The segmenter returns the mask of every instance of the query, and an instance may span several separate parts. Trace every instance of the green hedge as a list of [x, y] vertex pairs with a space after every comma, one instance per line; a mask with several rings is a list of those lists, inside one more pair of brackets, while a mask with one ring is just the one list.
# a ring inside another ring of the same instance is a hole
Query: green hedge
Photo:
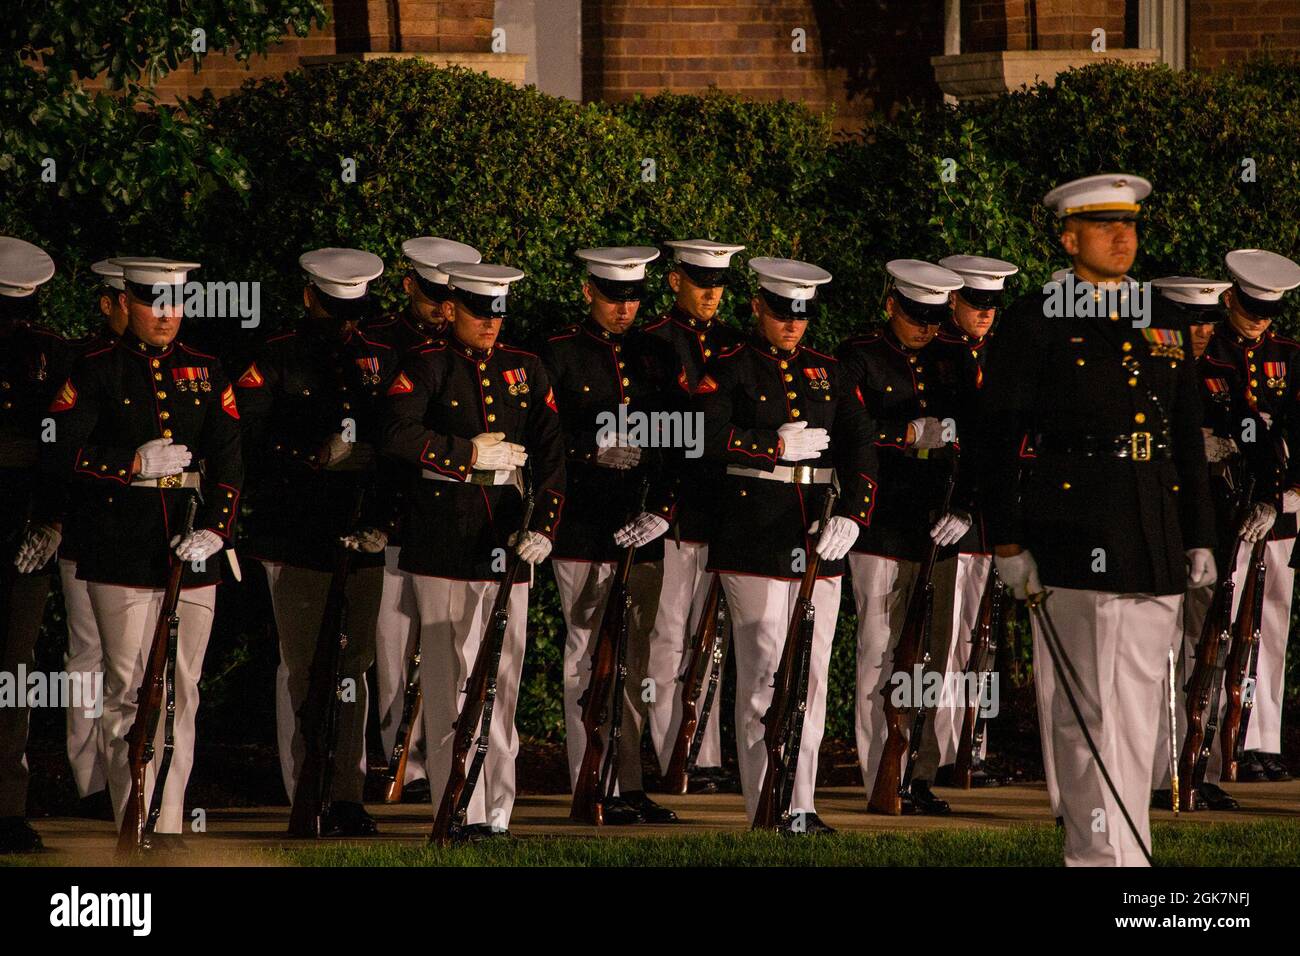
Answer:
[[[107, 215], [92, 193], [33, 186], [10, 169], [0, 204], [0, 231], [27, 237], [49, 248], [61, 268], [46, 301], [50, 321], [73, 332], [94, 322], [87, 264], [109, 253], [177, 254], [203, 261], [202, 279], [262, 281], [263, 333], [294, 316], [300, 305], [299, 253], [320, 245], [359, 245], [398, 265], [401, 240], [417, 234], [442, 234], [474, 243], [488, 259], [517, 265], [529, 274], [515, 296], [508, 337], [518, 341], [544, 334], [581, 314], [576, 248], [700, 235], [747, 243], [746, 255], [792, 255], [821, 263], [834, 274], [826, 316], [810, 333], [812, 343], [826, 348], [880, 316], [887, 259], [987, 252], [1022, 265], [1015, 289], [1030, 289], [1063, 263], [1041, 196], [1059, 180], [1120, 169], [1148, 176], [1156, 188], [1144, 211], [1138, 277], [1178, 272], [1223, 275], [1222, 254], [1231, 247], [1260, 246], [1297, 256], [1300, 221], [1300, 64], [1260, 60], [1240, 69], [1193, 73], [1105, 65], [1065, 74], [1056, 83], [980, 104], [909, 109], [852, 137], [836, 137], [827, 118], [790, 103], [746, 103], [720, 94], [652, 97], [614, 105], [580, 105], [460, 70], [387, 60], [300, 72], [248, 85], [236, 96], [191, 101], [185, 115], [141, 114], [140, 130], [147, 140], [159, 123], [184, 123], [180, 134], [205, 156], [225, 156], [242, 175], [175, 186], [174, 215]], [[559, 728], [559, 622], [552, 587], [540, 592], [520, 717], [525, 734], [550, 737]], [[852, 649], [838, 647], [828, 729], [833, 736], [851, 736]], [[202, 336], [235, 363], [252, 338], [229, 321]], [[737, 269], [724, 318], [744, 322], [752, 279]], [[400, 274], [394, 267], [375, 287], [385, 305], [398, 302]], [[356, 160], [357, 182], [343, 182], [340, 163]], [[668, 305], [666, 288], [653, 284], [659, 295], [646, 314]], [[1254, 160], [1256, 182], [1241, 181], [1245, 159]], [[955, 160], [955, 180], [943, 181], [944, 159]]]

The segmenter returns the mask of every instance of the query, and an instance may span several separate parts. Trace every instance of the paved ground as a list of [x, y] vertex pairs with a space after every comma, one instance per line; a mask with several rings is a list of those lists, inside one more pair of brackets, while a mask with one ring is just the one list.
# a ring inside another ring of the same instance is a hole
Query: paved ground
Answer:
[[[908, 830], [939, 827], [964, 828], [1052, 824], [1043, 784], [972, 791], [944, 790], [938, 792], [954, 806], [950, 817], [884, 817], [867, 813], [862, 788], [827, 788], [818, 792], [818, 812], [827, 823], [844, 831]], [[744, 829], [743, 803], [739, 795], [692, 795], [677, 797], [655, 797], [677, 811], [682, 820], [677, 825], [593, 828], [568, 822], [568, 798], [563, 796], [523, 796], [516, 805], [510, 829], [515, 836], [586, 836], [612, 838]], [[250, 849], [302, 845], [283, 836], [288, 816], [287, 806], [212, 810], [207, 816], [207, 834], [186, 836], [195, 852], [174, 862], [208, 865], [236, 865], [255, 861]], [[92, 866], [112, 864], [115, 835], [109, 823], [57, 817], [35, 821], [49, 849], [32, 861], [50, 865]], [[1287, 783], [1239, 785], [1228, 788], [1242, 802], [1242, 810], [1231, 813], [1198, 812], [1179, 816], [1188, 825], [1223, 822], [1248, 822], [1266, 817], [1300, 818], [1300, 780]], [[429, 805], [369, 806], [380, 822], [381, 840], [417, 845], [427, 836], [433, 813]], [[1173, 813], [1158, 810], [1152, 814], [1154, 820], [1173, 820]]]

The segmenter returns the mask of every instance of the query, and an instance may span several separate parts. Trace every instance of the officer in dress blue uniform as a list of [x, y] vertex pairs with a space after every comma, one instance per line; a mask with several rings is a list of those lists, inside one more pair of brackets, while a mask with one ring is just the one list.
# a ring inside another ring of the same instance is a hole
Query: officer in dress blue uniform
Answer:
[[[445, 238], [424, 236], [403, 241], [402, 250], [411, 267], [401, 281], [408, 298], [406, 309], [364, 325], [365, 336], [392, 346], [400, 356], [446, 337], [448, 325], [442, 314], [442, 303], [451, 298], [447, 274], [438, 267], [447, 262], [478, 264], [482, 255], [470, 245]], [[413, 592], [407, 576], [398, 566], [400, 551], [400, 522], [394, 521], [387, 529], [389, 542], [385, 550], [384, 578], [376, 628], [377, 701], [382, 742], [386, 753], [393, 751], [404, 705], [408, 665], [419, 641]], [[429, 799], [422, 719], [415, 717], [404, 775], [403, 802], [419, 802]], [[418, 470], [384, 457], [378, 467], [399, 469], [392, 479], [396, 496], [400, 499], [411, 482], [418, 480]], [[400, 502], [393, 515], [400, 515]]]
[[[681, 681], [687, 640], [695, 633], [711, 581], [707, 572], [708, 544], [716, 511], [714, 504], [724, 468], [704, 458], [685, 458], [681, 463], [673, 531], [665, 537], [663, 584], [651, 641], [647, 675], [660, 691], [649, 707], [649, 730], [662, 772], [667, 772], [681, 719]], [[733, 256], [745, 246], [700, 239], [667, 241], [673, 253], [673, 267], [666, 278], [676, 297], [668, 313], [645, 328], [646, 333], [672, 344], [681, 367], [678, 384], [689, 397], [712, 357], [745, 341], [745, 333], [717, 319]], [[717, 692], [713, 709], [705, 728], [691, 781], [692, 792], [712, 792], [731, 783], [721, 769], [720, 696]], [[706, 673], [696, 711], [701, 714], [712, 673]]]
[[[1169, 650], [1180, 643], [1183, 593], [1215, 581], [1214, 542], [1196, 377], [1182, 320], [1156, 309], [1126, 274], [1137, 253], [1136, 215], [1151, 186], [1144, 178], [1122, 173], [1091, 176], [1059, 186], [1043, 199], [1060, 221], [1060, 242], [1074, 264], [1062, 281], [1025, 296], [1010, 309], [988, 359], [980, 477], [998, 573], [1018, 598], [1047, 591], [1045, 608], [1056, 624], [1074, 698], [1137, 834], [1132, 833], [1072, 712], [1060, 675], [1055, 673], [1045, 754], [1056, 779], [1067, 865], [1145, 865], [1138, 843], [1150, 844], [1148, 806]], [[1054, 668], [1035, 619], [1035, 674]], [[1035, 457], [1025, 460], [1026, 437]]]

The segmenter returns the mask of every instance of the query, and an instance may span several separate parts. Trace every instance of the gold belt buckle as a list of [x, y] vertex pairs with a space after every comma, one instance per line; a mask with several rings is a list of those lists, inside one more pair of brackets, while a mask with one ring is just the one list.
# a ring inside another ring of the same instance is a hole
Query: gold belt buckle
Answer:
[[161, 488], [180, 488], [183, 484], [183, 473], [179, 473], [174, 475], [169, 475], [163, 476], [158, 479], [158, 486]]
[[808, 485], [813, 483], [814, 477], [814, 467], [807, 465], [793, 465], [791, 482], [803, 485]]
[[1150, 461], [1152, 449], [1151, 433], [1147, 432], [1135, 432], [1130, 434], [1130, 450], [1132, 461]]

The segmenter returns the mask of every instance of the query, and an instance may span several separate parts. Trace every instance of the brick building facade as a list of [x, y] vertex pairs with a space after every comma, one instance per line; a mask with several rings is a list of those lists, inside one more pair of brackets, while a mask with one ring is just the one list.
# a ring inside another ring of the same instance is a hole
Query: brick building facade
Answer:
[[[159, 93], [187, 95], [208, 87], [221, 96], [238, 88], [241, 82], [339, 58], [414, 54], [435, 63], [459, 63], [570, 98], [617, 100], [660, 91], [696, 92], [712, 87], [753, 99], [798, 99], [819, 110], [834, 109], [839, 126], [856, 127], [875, 111], [887, 113], [906, 99], [934, 101], [946, 93], [961, 98], [986, 95], [1052, 76], [1061, 69], [1104, 58], [1196, 68], [1233, 62], [1263, 51], [1300, 53], [1300, 0], [387, 0], [332, 0], [332, 22], [304, 38], [291, 37], [245, 65], [226, 54], [210, 54], [198, 75], [185, 67], [163, 80]], [[1094, 29], [1106, 32], [1106, 53], [1092, 53]]]

